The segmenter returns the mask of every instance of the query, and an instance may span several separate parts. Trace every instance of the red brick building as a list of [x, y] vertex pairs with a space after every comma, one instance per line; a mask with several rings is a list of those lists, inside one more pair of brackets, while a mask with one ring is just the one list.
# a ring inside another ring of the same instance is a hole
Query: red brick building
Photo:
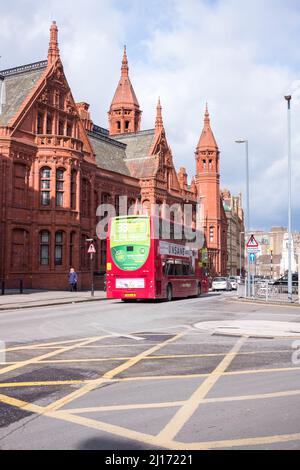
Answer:
[[[175, 170], [163, 123], [160, 101], [157, 106], [155, 128], [141, 131], [141, 111], [129, 77], [126, 49], [122, 61], [121, 76], [109, 112], [109, 131], [92, 123], [88, 104], [84, 102], [76, 103], [66, 79], [60, 57], [57, 38], [58, 32], [55, 22], [51, 25], [48, 60], [6, 70], [0, 72], [0, 279], [5, 279], [8, 286], [18, 279], [23, 279], [26, 288], [66, 288], [69, 268], [73, 265], [79, 274], [79, 288], [88, 287], [90, 280], [90, 270], [86, 238], [96, 238], [96, 209], [100, 203], [112, 203], [119, 211], [119, 196], [127, 196], [129, 206], [139, 199], [146, 208], [155, 203], [162, 205], [191, 203], [195, 209], [200, 195], [205, 206], [206, 232], [212, 272], [226, 273], [226, 219], [220, 198], [219, 177], [219, 152], [210, 128], [208, 111], [205, 116], [205, 125], [196, 151], [197, 171], [196, 177], [189, 186], [185, 169]], [[104, 272], [106, 261], [105, 241], [97, 240], [97, 253], [95, 263], [95, 272]]]

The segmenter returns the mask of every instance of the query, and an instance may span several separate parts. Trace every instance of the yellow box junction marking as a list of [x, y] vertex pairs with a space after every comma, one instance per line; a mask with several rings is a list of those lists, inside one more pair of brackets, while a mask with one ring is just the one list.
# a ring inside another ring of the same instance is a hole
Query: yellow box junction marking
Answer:
[[173, 440], [178, 433], [197, 409], [199, 405], [215, 384], [233, 360], [242, 346], [248, 338], [242, 337], [236, 343], [231, 350], [207, 378], [191, 396], [165, 427], [159, 434], [158, 437], [163, 440]]
[[[134, 357], [128, 358], [125, 363], [111, 370], [95, 380], [78, 381], [26, 382], [1, 384], [0, 387], [21, 386], [34, 386], [76, 384], [84, 384], [80, 389], [45, 407], [35, 405], [4, 395], [0, 395], [0, 402], [34, 413], [56, 419], [69, 422], [143, 443], [174, 450], [209, 449], [238, 447], [300, 440], [300, 433], [227, 440], [223, 440], [207, 442], [183, 443], [173, 440], [193, 414], [200, 404], [233, 401], [284, 397], [300, 395], [300, 390], [250, 395], [213, 398], [205, 398], [220, 377], [226, 375], [233, 375], [293, 371], [300, 369], [299, 367], [266, 369], [226, 372], [227, 368], [239, 352], [246, 338], [241, 338], [228, 353], [221, 354], [224, 358], [211, 374], [199, 374], [147, 377], [114, 378], [120, 373], [126, 370], [144, 359], [155, 359], [157, 356], [150, 357], [155, 352], [171, 342], [175, 341], [189, 331], [185, 331], [168, 340], [156, 345]], [[144, 380], [163, 380], [204, 377], [207, 378], [187, 400], [170, 402], [121, 405], [71, 409], [62, 411], [62, 406], [93, 390], [104, 382], [114, 381], [118, 382]], [[99, 411], [110, 411], [153, 408], [162, 408], [165, 407], [181, 407], [163, 430], [156, 436], [146, 434], [85, 417], [72, 414]], [[16, 368], [36, 362], [41, 362], [45, 356], [51, 357], [66, 351], [86, 346], [91, 342], [97, 341], [105, 337], [95, 337], [71, 346], [67, 346], [42, 356], [15, 364]], [[204, 357], [207, 355], [191, 355], [191, 357]], [[161, 360], [171, 356], [158, 356]], [[5, 369], [11, 370], [12, 365]], [[187, 355], [179, 355], [184, 358]], [[0, 369], [1, 374], [4, 369]]]
[[108, 336], [99, 336], [91, 338], [82, 342], [78, 342], [74, 345], [64, 347], [33, 358], [10, 365], [1, 369], [0, 370], [0, 376], [6, 373], [26, 366], [32, 364], [37, 363], [49, 358], [80, 347], [92, 343]]
[[166, 345], [171, 343], [182, 337], [183, 335], [187, 334], [187, 330], [179, 333], [175, 336], [144, 351], [136, 356], [131, 358], [124, 363], [109, 371], [104, 374], [100, 378], [96, 379], [85, 385], [80, 389], [57, 401], [49, 405], [48, 405], [47, 409], [52, 410], [56, 410], [64, 406], [74, 400], [80, 397], [93, 390], [100, 385], [108, 380], [113, 379], [117, 375], [131, 367], [139, 362], [147, 356], [160, 349]]

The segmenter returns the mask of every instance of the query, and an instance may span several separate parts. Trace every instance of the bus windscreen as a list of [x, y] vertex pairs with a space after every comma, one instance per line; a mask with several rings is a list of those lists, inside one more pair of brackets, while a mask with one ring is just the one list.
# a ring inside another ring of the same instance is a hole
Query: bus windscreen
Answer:
[[114, 262], [119, 268], [125, 271], [132, 271], [138, 269], [145, 264], [150, 252], [150, 218], [146, 217], [123, 217], [119, 218], [113, 218], [111, 223], [110, 242], [111, 255]]

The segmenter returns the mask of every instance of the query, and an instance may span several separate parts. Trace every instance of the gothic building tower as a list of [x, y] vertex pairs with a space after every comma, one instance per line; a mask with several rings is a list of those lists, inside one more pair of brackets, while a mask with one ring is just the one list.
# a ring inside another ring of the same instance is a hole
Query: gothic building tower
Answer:
[[226, 216], [220, 194], [220, 154], [219, 149], [210, 125], [210, 118], [207, 106], [206, 107], [204, 121], [204, 126], [195, 152], [196, 164], [196, 183], [198, 196], [201, 200], [202, 207], [204, 208], [204, 228], [207, 242], [210, 270], [213, 275], [218, 274], [226, 274], [226, 250], [227, 228]]
[[127, 133], [134, 133], [139, 132], [142, 111], [140, 109], [138, 101], [129, 77], [129, 69], [125, 45], [123, 56], [121, 71], [121, 76], [108, 113], [109, 119], [109, 131], [110, 135], [113, 135]]

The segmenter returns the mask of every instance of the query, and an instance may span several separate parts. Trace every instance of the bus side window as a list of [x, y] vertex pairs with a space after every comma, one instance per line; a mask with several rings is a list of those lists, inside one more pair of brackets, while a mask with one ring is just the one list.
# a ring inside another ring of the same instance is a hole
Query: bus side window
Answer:
[[187, 264], [183, 264], [183, 275], [186, 276], [190, 275], [190, 266]]
[[164, 271], [165, 275], [173, 275], [173, 268], [174, 266], [173, 261], [166, 261], [165, 264]]
[[183, 274], [183, 266], [181, 262], [176, 262], [175, 267], [175, 275], [178, 276], [182, 276]]

